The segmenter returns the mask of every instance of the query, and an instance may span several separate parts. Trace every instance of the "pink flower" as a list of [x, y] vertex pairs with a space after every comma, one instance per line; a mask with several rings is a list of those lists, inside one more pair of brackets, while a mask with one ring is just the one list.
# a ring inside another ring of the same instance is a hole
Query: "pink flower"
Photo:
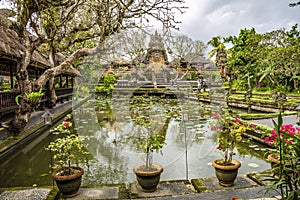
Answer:
[[[284, 138], [285, 143], [290, 144], [294, 143], [293, 142], [293, 138], [296, 134], [300, 134], [300, 128], [296, 127], [296, 128], [291, 124], [285, 124], [280, 127], [280, 137], [283, 138]], [[276, 129], [274, 128], [269, 136], [264, 138], [264, 141], [269, 144], [271, 144], [277, 141], [278, 137], [278, 135], [276, 133]], [[289, 134], [291, 136], [289, 136], [285, 134]]]
[[286, 139], [285, 142], [289, 144], [292, 144], [292, 140], [290, 139]]
[[212, 114], [213, 119], [219, 119], [220, 117], [218, 114], [218, 112], [216, 112]]
[[216, 126], [212, 126], [211, 129], [212, 131], [216, 131], [217, 129], [217, 127]]
[[243, 124], [242, 123], [240, 119], [236, 118], [235, 117], [234, 122], [241, 124], [239, 125]]
[[67, 120], [63, 122], [64, 127], [67, 129], [71, 128], [70, 127], [71, 124], [72, 126], [72, 124], [70, 120]]

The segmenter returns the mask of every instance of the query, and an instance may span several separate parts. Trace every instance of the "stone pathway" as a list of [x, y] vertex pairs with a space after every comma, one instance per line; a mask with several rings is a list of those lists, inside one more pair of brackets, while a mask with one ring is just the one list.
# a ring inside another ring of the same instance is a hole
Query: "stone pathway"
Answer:
[[[273, 118], [269, 119], [265, 119], [251, 120], [251, 121], [255, 123], [264, 125], [268, 126], [272, 128], [274, 127], [272, 120], [273, 119], [277, 124], [277, 118]], [[283, 116], [283, 124], [292, 124], [296, 125], [299, 120], [300, 119], [297, 119], [296, 115], [291, 115], [289, 116]]]
[[[199, 200], [214, 200], [218, 199], [223, 200], [232, 200], [233, 196], [241, 200], [275, 200], [278, 195], [278, 191], [272, 191], [267, 194], [265, 192], [267, 188], [265, 180], [266, 174], [264, 173], [256, 173], [258, 174], [244, 175], [239, 175], [237, 178], [233, 187], [221, 187], [215, 177], [209, 178], [192, 179], [190, 183], [188, 180], [164, 181], [159, 183], [157, 191], [150, 193], [146, 193], [141, 190], [140, 186], [135, 183], [130, 183], [127, 189], [125, 184], [115, 185], [107, 185], [91, 187], [84, 187], [80, 188], [78, 197], [67, 198], [71, 200], [106, 199], [147, 199], [166, 200], [170, 199]], [[52, 189], [46, 188], [35, 188], [33, 189], [21, 189], [1, 191], [0, 198], [2, 200], [15, 200], [19, 199], [30, 200], [59, 199], [60, 200], [66, 199], [61, 197], [56, 188]], [[257, 179], [260, 181], [257, 182], [251, 179]]]
[[51, 191], [51, 189], [35, 188], [33, 189], [28, 189], [9, 191], [4, 191], [4, 192], [0, 194], [0, 199], [3, 200], [24, 200], [45, 200]]

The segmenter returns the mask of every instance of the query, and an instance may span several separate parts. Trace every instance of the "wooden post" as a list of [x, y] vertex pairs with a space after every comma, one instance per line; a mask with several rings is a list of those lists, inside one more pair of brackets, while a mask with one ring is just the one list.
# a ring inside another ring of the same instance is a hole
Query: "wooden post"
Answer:
[[10, 77], [11, 89], [15, 88], [14, 87], [13, 73], [13, 64], [10, 64]]
[[69, 88], [69, 82], [68, 79], [69, 81], [69, 76], [67, 75], [65, 76], [66, 80], [66, 88]]
[[60, 80], [60, 88], [62, 88], [62, 75], [59, 76]]

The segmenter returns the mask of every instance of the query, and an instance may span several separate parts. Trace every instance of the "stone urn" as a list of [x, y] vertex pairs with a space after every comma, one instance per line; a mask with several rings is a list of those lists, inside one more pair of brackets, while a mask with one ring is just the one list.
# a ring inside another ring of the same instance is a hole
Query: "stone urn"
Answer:
[[73, 170], [71, 171], [75, 171], [76, 173], [69, 175], [65, 175], [63, 174], [66, 169], [62, 170], [62, 169], [55, 170], [52, 174], [53, 179], [56, 181], [57, 186], [62, 194], [62, 197], [67, 198], [73, 197], [78, 195], [80, 193], [78, 193], [81, 183], [82, 175], [84, 174], [84, 170], [80, 167], [76, 166], [78, 167], [69, 167]]
[[240, 168], [241, 164], [240, 162], [236, 160], [231, 160], [233, 161], [229, 164], [223, 164], [222, 161], [224, 159], [217, 159], [212, 162], [212, 165], [215, 169], [215, 173], [220, 185], [225, 187], [229, 187], [234, 185], [234, 182], [236, 178], [238, 173], [238, 169]]
[[137, 180], [144, 192], [152, 192], [156, 191], [157, 187], [158, 184], [160, 180], [160, 176], [163, 171], [163, 167], [159, 165], [155, 164], [151, 164], [151, 166], [147, 168], [145, 164], [142, 164], [134, 166], [133, 171], [136, 175]]

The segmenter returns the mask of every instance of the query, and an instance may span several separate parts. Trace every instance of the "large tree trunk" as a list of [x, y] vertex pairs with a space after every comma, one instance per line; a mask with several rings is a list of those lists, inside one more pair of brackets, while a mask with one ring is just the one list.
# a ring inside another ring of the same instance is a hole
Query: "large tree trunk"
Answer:
[[54, 77], [52, 77], [51, 79], [50, 77], [49, 83], [49, 87], [50, 97], [49, 102], [50, 104], [46, 106], [49, 106], [51, 109], [56, 103], [57, 97], [54, 86]]
[[32, 92], [32, 83], [28, 78], [28, 72], [21, 69], [20, 68], [22, 67], [17, 67], [19, 68], [19, 72], [18, 72], [16, 77], [20, 88], [21, 93], [17, 98], [17, 103], [18, 105], [13, 119], [10, 123], [10, 129], [14, 134], [18, 134], [26, 125], [31, 115], [32, 109], [36, 107], [35, 103], [37, 102], [31, 102], [27, 97], [26, 99], [26, 94], [28, 94]]

